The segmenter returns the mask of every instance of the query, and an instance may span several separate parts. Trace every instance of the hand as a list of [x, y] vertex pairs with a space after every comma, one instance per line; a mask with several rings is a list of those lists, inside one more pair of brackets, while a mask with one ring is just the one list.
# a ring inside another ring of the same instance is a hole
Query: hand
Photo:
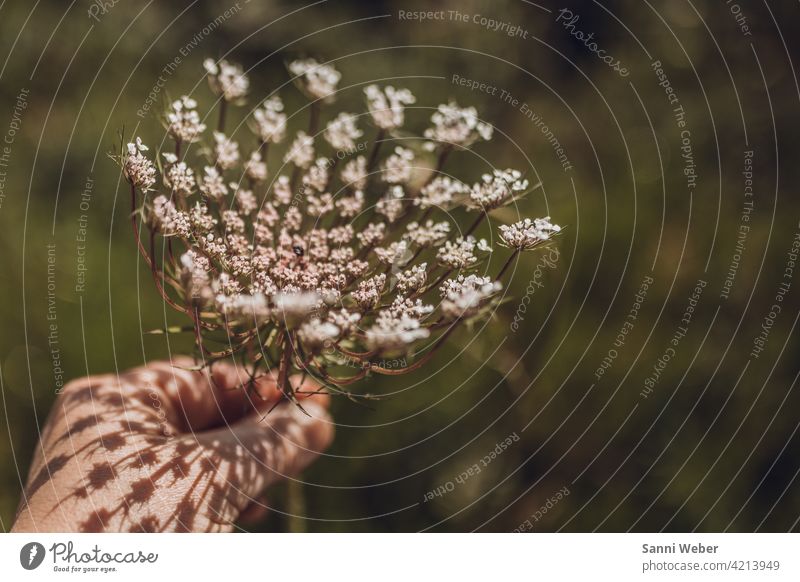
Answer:
[[[13, 531], [230, 531], [243, 513], [252, 515], [265, 506], [259, 500], [265, 488], [276, 481], [298, 475], [333, 439], [333, 426], [327, 414], [327, 395], [306, 396], [301, 405], [308, 415], [291, 402], [278, 403], [280, 396], [272, 376], [258, 379], [250, 391], [243, 388], [249, 378], [243, 369], [221, 362], [214, 365], [211, 373], [183, 370], [194, 363], [187, 358], [172, 363], [160, 361], [119, 375], [93, 376], [70, 382], [56, 401], [38, 445]], [[304, 385], [302, 392], [314, 392], [317, 386]]]

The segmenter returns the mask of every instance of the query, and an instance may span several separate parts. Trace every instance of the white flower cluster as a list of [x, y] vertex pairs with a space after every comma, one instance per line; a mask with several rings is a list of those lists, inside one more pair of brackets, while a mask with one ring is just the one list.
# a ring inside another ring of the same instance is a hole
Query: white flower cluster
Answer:
[[407, 89], [399, 89], [389, 86], [382, 88], [376, 85], [369, 85], [364, 89], [370, 114], [375, 125], [382, 130], [393, 130], [402, 126], [404, 122], [404, 116], [405, 106], [416, 102], [414, 95]]
[[[160, 153], [164, 163], [159, 187], [157, 170], [140, 138], [127, 145], [119, 159], [135, 203], [141, 199], [141, 214], [152, 233], [169, 238], [168, 251], [151, 257], [145, 245], [139, 245], [159, 278], [159, 292], [191, 319], [198, 348], [210, 362], [233, 355], [287, 373], [310, 371], [331, 384], [358, 379], [336, 367], [349, 358], [358, 359], [360, 372], [385, 372], [372, 358], [393, 353], [413, 354], [421, 342], [437, 346], [442, 330], [463, 320], [485, 315], [496, 306], [500, 282], [475, 271], [492, 250], [486, 240], [471, 235], [486, 213], [521, 196], [529, 185], [517, 170], [495, 171], [471, 187], [440, 172], [428, 173], [431, 157], [411, 139], [382, 152], [376, 143], [368, 156], [360, 155], [364, 132], [358, 125], [359, 114], [315, 111], [310, 117], [314, 128], [318, 114], [329, 120], [316, 144], [312, 130], [292, 129], [293, 139], [277, 153], [268, 148], [283, 141], [289, 130], [283, 102], [276, 94], [261, 102], [244, 125], [254, 134], [247, 140], [225, 131], [225, 107], [218, 107], [217, 131], [207, 131], [194, 98], [182, 97], [171, 104], [164, 117], [166, 132], [176, 144]], [[451, 103], [439, 106], [423, 139], [445, 149], [491, 138], [492, 127], [480, 121], [475, 110]], [[396, 137], [406, 118], [406, 106], [417, 101], [409, 90], [371, 85], [365, 89], [367, 115], [381, 135]], [[288, 65], [302, 90], [313, 100], [331, 101], [341, 77], [333, 67], [307, 58]], [[242, 105], [250, 85], [240, 66], [210, 59], [205, 64], [212, 92], [230, 105]], [[500, 227], [501, 243], [518, 251], [531, 249], [561, 230], [546, 217]], [[481, 209], [479, 219], [466, 233], [452, 219], [465, 209]], [[267, 155], [291, 165], [287, 171], [271, 176]], [[197, 142], [204, 161], [193, 167], [187, 148]], [[227, 333], [227, 349], [206, 340]], [[154, 195], [139, 196], [156, 188]]]
[[228, 63], [226, 60], [221, 60], [217, 63], [212, 59], [206, 59], [204, 62], [204, 67], [208, 75], [209, 86], [216, 95], [220, 96], [227, 102], [239, 103], [247, 94], [249, 87], [249, 80], [240, 65]]
[[477, 110], [473, 107], [460, 108], [456, 102], [452, 101], [447, 104], [441, 104], [431, 118], [433, 126], [425, 131], [424, 137], [431, 141], [425, 146], [430, 150], [436, 149], [437, 145], [467, 147], [479, 140], [489, 141], [493, 133], [493, 126], [479, 120]]
[[123, 167], [124, 176], [133, 186], [145, 192], [150, 190], [156, 182], [156, 169], [154, 164], [142, 153], [148, 151], [148, 147], [142, 143], [141, 139], [137, 137], [134, 143], [127, 143], [127, 155], [124, 156]]
[[550, 223], [550, 217], [532, 219], [527, 218], [512, 225], [502, 225], [499, 227], [501, 240], [504, 245], [521, 251], [530, 250], [542, 243], [548, 241], [552, 235], [561, 231], [561, 226]]
[[262, 106], [254, 111], [253, 115], [255, 123], [256, 132], [263, 143], [279, 143], [284, 139], [286, 131], [287, 116], [283, 113], [284, 105], [279, 96], [273, 96], [263, 102]]
[[178, 142], [193, 143], [199, 140], [206, 127], [201, 121], [198, 113], [196, 109], [198, 103], [188, 96], [184, 96], [172, 103], [171, 108], [166, 115], [166, 123], [168, 135]]
[[363, 132], [356, 127], [356, 116], [348, 113], [341, 113], [328, 124], [323, 136], [328, 143], [336, 150], [343, 152], [353, 150], [356, 146], [356, 140], [362, 136]]
[[441, 309], [444, 316], [449, 320], [471, 317], [477, 315], [480, 310], [487, 305], [491, 298], [499, 292], [502, 287], [500, 283], [488, 277], [481, 277], [474, 274], [466, 276], [460, 275], [455, 279], [448, 280], [440, 288], [440, 293], [442, 297]]
[[289, 64], [289, 71], [298, 78], [300, 84], [304, 91], [313, 99], [320, 99], [324, 101], [331, 101], [336, 91], [341, 75], [335, 68], [330, 65], [318, 63], [314, 58], [299, 60], [294, 61]]
[[521, 172], [510, 169], [505, 170], [494, 170], [492, 174], [483, 174], [481, 182], [474, 185], [470, 192], [470, 198], [473, 208], [489, 211], [509, 203], [526, 190], [529, 184], [528, 180], [522, 178]]

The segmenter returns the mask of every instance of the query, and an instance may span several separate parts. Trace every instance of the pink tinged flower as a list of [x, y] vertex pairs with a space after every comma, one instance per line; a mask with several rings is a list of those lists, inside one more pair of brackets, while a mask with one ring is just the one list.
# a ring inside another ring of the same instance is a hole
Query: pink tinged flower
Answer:
[[273, 307], [272, 314], [274, 320], [279, 323], [283, 323], [290, 327], [295, 327], [310, 316], [321, 305], [321, 298], [319, 294], [314, 292], [287, 292], [283, 291], [275, 294], [272, 298]]
[[423, 227], [415, 221], [408, 224], [405, 238], [412, 243], [424, 248], [440, 245], [446, 241], [450, 234], [451, 229], [449, 223], [445, 221], [434, 223], [432, 220], [428, 220]]
[[261, 141], [265, 143], [278, 143], [284, 139], [286, 131], [287, 116], [283, 113], [284, 107], [283, 103], [278, 96], [274, 96], [264, 101], [261, 107], [256, 109], [253, 114], [255, 122], [255, 131]]
[[180, 257], [180, 279], [183, 286], [186, 297], [193, 303], [197, 305], [201, 305], [206, 303], [211, 300], [213, 296], [213, 292], [211, 288], [209, 272], [210, 266], [208, 259], [202, 255], [193, 250], [189, 250]]
[[384, 352], [406, 352], [414, 342], [429, 337], [430, 333], [428, 329], [423, 327], [418, 319], [405, 315], [397, 318], [388, 312], [381, 312], [373, 325], [366, 332], [366, 343], [368, 348]]
[[127, 153], [124, 157], [123, 162], [123, 173], [125, 177], [134, 187], [138, 188], [143, 192], [149, 191], [154, 185], [156, 181], [156, 168], [152, 161], [142, 154], [150, 149], [142, 143], [141, 138], [137, 137], [134, 143], [127, 143]]
[[391, 184], [401, 184], [406, 183], [411, 180], [413, 169], [413, 164], [415, 157], [413, 152], [409, 149], [399, 146], [395, 148], [394, 153], [385, 160], [382, 173], [383, 180]]
[[200, 202], [196, 202], [189, 214], [193, 229], [199, 234], [205, 234], [212, 230], [216, 225], [218, 221], [210, 214], [206, 205]]
[[423, 303], [421, 299], [413, 300], [402, 295], [397, 295], [387, 311], [395, 318], [410, 317], [417, 319], [422, 320], [435, 310], [434, 306]]
[[356, 330], [361, 319], [361, 314], [342, 308], [342, 309], [329, 311], [327, 319], [339, 329], [342, 336], [351, 334]]
[[332, 101], [341, 77], [341, 75], [333, 66], [319, 63], [313, 58], [292, 61], [288, 67], [290, 72], [295, 75], [300, 86], [309, 97], [326, 101]]
[[[258, 203], [255, 196], [251, 190], [241, 188], [236, 189], [235, 197], [236, 203], [240, 213], [245, 216], [251, 215], [258, 207]], [[232, 183], [231, 185], [232, 189], [234, 186]]]
[[365, 156], [359, 156], [346, 163], [340, 174], [340, 178], [346, 187], [355, 190], [362, 190], [365, 188], [368, 174], [367, 171], [367, 162]]
[[193, 170], [184, 162], [176, 162], [177, 158], [173, 154], [163, 155], [169, 164], [164, 173], [164, 181], [174, 194], [185, 197], [192, 194], [197, 185]]
[[352, 114], [343, 112], [329, 122], [323, 134], [324, 139], [336, 150], [343, 152], [351, 151], [356, 148], [356, 140], [363, 136], [363, 132], [356, 127], [356, 116]]
[[314, 139], [302, 131], [299, 131], [295, 139], [290, 146], [284, 158], [284, 163], [291, 163], [300, 168], [307, 169], [314, 159]]
[[273, 187], [273, 192], [276, 203], [280, 205], [287, 205], [291, 202], [292, 194], [289, 177], [282, 175], [275, 180]]
[[335, 206], [338, 210], [340, 215], [344, 218], [352, 218], [358, 215], [362, 211], [364, 204], [364, 195], [361, 190], [357, 190], [351, 195], [338, 198], [335, 202]]
[[202, 123], [199, 114], [196, 109], [197, 103], [195, 100], [187, 96], [182, 96], [181, 98], [173, 102], [170, 109], [166, 115], [166, 125], [168, 134], [176, 141], [186, 143], [193, 143], [199, 140], [206, 129], [206, 125]]
[[186, 238], [190, 236], [191, 232], [191, 226], [190, 217], [183, 211], [177, 210], [173, 202], [163, 195], [159, 195], [153, 201], [151, 209], [148, 217], [151, 224], [154, 228], [164, 236], [180, 236]]
[[461, 202], [466, 197], [470, 190], [470, 188], [464, 184], [447, 176], [437, 176], [429, 183], [422, 188], [418, 197], [414, 199], [414, 204], [423, 209], [427, 209], [432, 207], [444, 210], [448, 210]]
[[371, 247], [381, 242], [385, 236], [386, 228], [386, 223], [370, 223], [359, 232], [356, 236], [363, 247]]
[[354, 301], [362, 311], [369, 311], [378, 305], [382, 293], [386, 282], [386, 274], [379, 274], [369, 279], [359, 282], [356, 289], [351, 294]]
[[396, 89], [391, 86], [387, 86], [382, 89], [376, 85], [369, 85], [364, 89], [370, 114], [376, 126], [384, 130], [393, 130], [402, 126], [404, 122], [404, 116], [405, 106], [415, 103], [416, 99], [408, 89]]
[[506, 170], [494, 170], [492, 174], [484, 174], [481, 181], [473, 186], [470, 193], [470, 206], [474, 209], [489, 211], [509, 203], [520, 196], [528, 188], [529, 182], [521, 177], [521, 173], [516, 170], [508, 169]]
[[397, 284], [396, 288], [399, 293], [407, 294], [422, 289], [427, 281], [427, 263], [421, 263], [420, 265], [416, 265], [407, 270], [402, 272], [397, 275]]
[[207, 73], [210, 88], [216, 95], [221, 96], [224, 100], [229, 102], [240, 103], [246, 95], [249, 88], [249, 80], [240, 65], [230, 63], [225, 60], [221, 60], [217, 63], [212, 59], [206, 59], [204, 62], [204, 67]]
[[444, 317], [449, 320], [472, 317], [478, 314], [501, 289], [501, 284], [497, 281], [493, 281], [488, 277], [482, 277], [472, 274], [466, 276], [460, 275], [455, 279], [447, 280], [440, 288], [440, 293], [443, 299], [440, 308]]
[[490, 250], [485, 240], [477, 241], [472, 235], [465, 238], [460, 237], [453, 241], [447, 241], [439, 249], [437, 253], [437, 260], [440, 265], [453, 269], [458, 269], [467, 268], [472, 266], [479, 260], [474, 250]]
[[326, 158], [318, 158], [303, 176], [303, 185], [308, 189], [322, 193], [326, 188], [329, 181], [329, 160]]
[[349, 243], [353, 239], [355, 235], [353, 227], [350, 225], [344, 225], [346, 226], [335, 227], [329, 230], [327, 234], [328, 240], [332, 243], [341, 245]]
[[511, 225], [503, 225], [499, 226], [501, 243], [505, 246], [522, 251], [533, 249], [540, 244], [549, 240], [552, 235], [561, 231], [561, 226], [550, 223], [550, 217], [532, 219], [528, 218]]
[[237, 294], [230, 296], [222, 295], [219, 299], [222, 303], [222, 311], [229, 323], [239, 322], [251, 325], [260, 325], [270, 320], [271, 311], [268, 305], [267, 299], [264, 293], [257, 292], [252, 294]]
[[376, 213], [386, 216], [389, 223], [394, 222], [402, 214], [404, 207], [404, 203], [405, 193], [402, 186], [398, 185], [393, 185], [388, 190], [383, 198], [377, 202], [375, 209]]
[[318, 318], [314, 318], [307, 322], [302, 324], [298, 331], [298, 336], [303, 345], [309, 349], [315, 351], [328, 346], [338, 338], [340, 334], [340, 327], [329, 321], [324, 321]]
[[214, 149], [214, 157], [216, 165], [223, 171], [233, 168], [238, 164], [240, 156], [238, 143], [230, 139], [222, 132], [214, 131], [214, 138], [215, 142]]
[[388, 265], [402, 266], [408, 263], [413, 255], [408, 248], [408, 242], [404, 240], [400, 240], [392, 243], [384, 248], [376, 248], [372, 251], [381, 263]]
[[493, 132], [492, 126], [483, 122], [478, 119], [477, 110], [473, 107], [462, 108], [452, 101], [447, 104], [441, 104], [431, 118], [432, 126], [425, 130], [424, 135], [430, 142], [426, 144], [426, 149], [433, 150], [438, 145], [467, 147], [479, 140], [487, 141], [491, 139]]
[[227, 196], [228, 190], [223, 178], [216, 167], [210, 166], [206, 166], [204, 169], [204, 173], [200, 188], [201, 192], [208, 197], [214, 200], [219, 200]]

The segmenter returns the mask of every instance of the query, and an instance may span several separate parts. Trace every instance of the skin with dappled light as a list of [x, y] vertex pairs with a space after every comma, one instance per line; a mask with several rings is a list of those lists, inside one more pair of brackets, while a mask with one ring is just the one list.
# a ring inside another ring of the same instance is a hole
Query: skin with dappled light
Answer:
[[302, 410], [297, 404], [284, 401], [271, 374], [253, 381], [242, 369], [223, 361], [201, 371], [190, 370], [194, 363], [189, 357], [167, 362], [157, 362], [114, 375], [85, 377], [69, 383], [57, 400], [42, 431], [13, 530], [17, 532], [46, 531], [70, 532], [231, 531], [239, 523], [254, 519], [267, 511], [262, 492], [271, 484], [282, 479], [293, 479], [331, 443], [334, 429], [326, 410], [329, 398], [310, 383], [294, 377]]

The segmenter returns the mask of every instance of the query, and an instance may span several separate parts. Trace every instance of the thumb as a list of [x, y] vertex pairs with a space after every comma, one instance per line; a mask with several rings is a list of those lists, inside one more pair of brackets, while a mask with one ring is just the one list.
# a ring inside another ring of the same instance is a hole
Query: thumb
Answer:
[[280, 404], [268, 413], [254, 413], [227, 427], [203, 433], [203, 441], [230, 465], [229, 484], [237, 492], [235, 505], [242, 509], [261, 495], [267, 486], [282, 479], [295, 477], [329, 446], [333, 438], [334, 430], [332, 420], [323, 406], [312, 397], [302, 402], [303, 410], [293, 403]]

